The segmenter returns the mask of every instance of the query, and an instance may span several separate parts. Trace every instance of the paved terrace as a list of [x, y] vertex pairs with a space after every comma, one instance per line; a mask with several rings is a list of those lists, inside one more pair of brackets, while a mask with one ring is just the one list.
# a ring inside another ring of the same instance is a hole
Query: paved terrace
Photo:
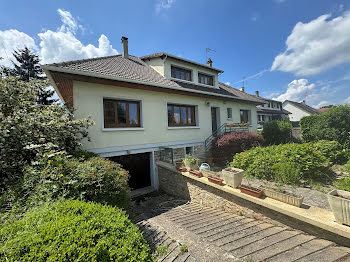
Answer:
[[[350, 248], [338, 246], [334, 243], [285, 226], [278, 226], [257, 219], [253, 219], [192, 203], [186, 203], [165, 195], [160, 195], [144, 199], [133, 205], [132, 212], [146, 238], [154, 246], [168, 246], [166, 254], [158, 257], [158, 261], [279, 261], [283, 262], [294, 261], [350, 261]], [[188, 247], [188, 252], [180, 252], [181, 245]]]

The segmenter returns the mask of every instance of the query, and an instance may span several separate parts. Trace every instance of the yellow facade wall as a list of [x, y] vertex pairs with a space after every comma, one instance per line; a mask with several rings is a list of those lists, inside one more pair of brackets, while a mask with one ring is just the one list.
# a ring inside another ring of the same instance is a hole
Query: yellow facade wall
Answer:
[[[228, 101], [224, 102], [218, 99], [209, 99], [201, 97], [165, 93], [161, 92], [149, 91], [120, 87], [83, 82], [74, 81], [74, 95], [75, 119], [83, 118], [90, 115], [95, 123], [95, 125], [89, 128], [89, 135], [92, 142], [84, 141], [83, 147], [88, 150], [137, 145], [153, 144], [170, 142], [183, 141], [205, 140], [211, 133], [211, 107], [216, 107], [220, 108], [220, 123], [234, 122], [235, 123], [240, 122], [240, 109], [244, 109], [251, 110], [251, 118], [252, 122], [251, 131], [256, 131], [257, 118], [255, 105]], [[141, 119], [142, 117], [143, 126], [141, 130], [121, 130], [107, 131], [103, 129], [103, 114], [102, 99], [103, 97], [141, 100], [142, 106]], [[176, 103], [181, 104], [196, 105], [198, 109], [197, 117], [199, 122], [199, 126], [195, 128], [185, 128], [169, 129], [167, 122], [167, 103]], [[232, 121], [227, 120], [227, 107], [231, 107], [233, 115]], [[206, 106], [206, 101], [210, 101], [210, 106]]]

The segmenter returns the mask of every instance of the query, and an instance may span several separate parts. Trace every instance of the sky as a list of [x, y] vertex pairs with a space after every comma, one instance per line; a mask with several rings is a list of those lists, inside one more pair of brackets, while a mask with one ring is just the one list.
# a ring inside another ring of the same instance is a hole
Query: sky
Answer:
[[[261, 96], [282, 101], [287, 100], [299, 101], [306, 100], [307, 104], [318, 108], [326, 105], [350, 103], [350, 0], [222, 0], [164, 0], [92, 1], [88, 0], [32, 1], [17, 0], [3, 3], [0, 10], [0, 58], [0, 64], [11, 66], [12, 54], [13, 50], [27, 46], [40, 56], [42, 64], [56, 62], [117, 54], [121, 52], [121, 36], [129, 37], [129, 54], [140, 56], [157, 52], [166, 52], [204, 64], [209, 56], [213, 61], [213, 66], [224, 71], [219, 77], [220, 81], [240, 89], [244, 83], [246, 92], [253, 94], [258, 90]], [[206, 53], [206, 48], [213, 50]]]

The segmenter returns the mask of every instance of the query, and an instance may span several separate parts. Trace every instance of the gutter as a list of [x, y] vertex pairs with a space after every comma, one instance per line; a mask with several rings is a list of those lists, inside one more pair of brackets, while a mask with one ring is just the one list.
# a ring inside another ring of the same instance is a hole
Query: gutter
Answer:
[[[260, 105], [261, 103], [253, 100], [242, 98], [218, 94], [214, 94], [210, 92], [201, 91], [195, 90], [190, 90], [180, 87], [171, 87], [164, 85], [156, 83], [152, 83], [141, 81], [136, 80], [128, 79], [112, 76], [108, 76], [101, 74], [82, 71], [61, 68], [49, 65], [40, 65], [44, 71], [49, 77], [49, 78], [53, 83], [55, 90], [59, 90], [58, 89], [53, 80], [49, 71], [59, 72], [71, 74], [75, 75], [79, 75], [92, 77], [105, 79], [132, 83], [158, 87], [165, 88], [165, 89], [183, 91], [191, 93], [203, 94], [211, 96], [218, 97], [226, 98], [232, 100], [243, 101], [248, 102], [254, 104]], [[61, 99], [61, 95], [59, 94], [59, 95]], [[60, 99], [63, 101], [65, 100]]]

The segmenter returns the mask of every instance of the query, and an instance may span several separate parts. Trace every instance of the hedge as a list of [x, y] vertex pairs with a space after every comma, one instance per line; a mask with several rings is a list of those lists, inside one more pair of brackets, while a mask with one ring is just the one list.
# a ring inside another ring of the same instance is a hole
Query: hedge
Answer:
[[76, 200], [66, 200], [68, 201], [58, 202], [42, 206], [26, 213], [23, 218], [16, 220], [7, 220], [0, 229], [0, 260], [5, 261], [152, 261], [150, 249], [139, 230], [128, 218], [125, 212], [118, 208], [92, 203], [88, 203]]
[[264, 124], [264, 127], [262, 133], [263, 136], [267, 145], [278, 144], [282, 144], [290, 142], [292, 139], [292, 125], [290, 122], [277, 120], [273, 120], [268, 122]]

